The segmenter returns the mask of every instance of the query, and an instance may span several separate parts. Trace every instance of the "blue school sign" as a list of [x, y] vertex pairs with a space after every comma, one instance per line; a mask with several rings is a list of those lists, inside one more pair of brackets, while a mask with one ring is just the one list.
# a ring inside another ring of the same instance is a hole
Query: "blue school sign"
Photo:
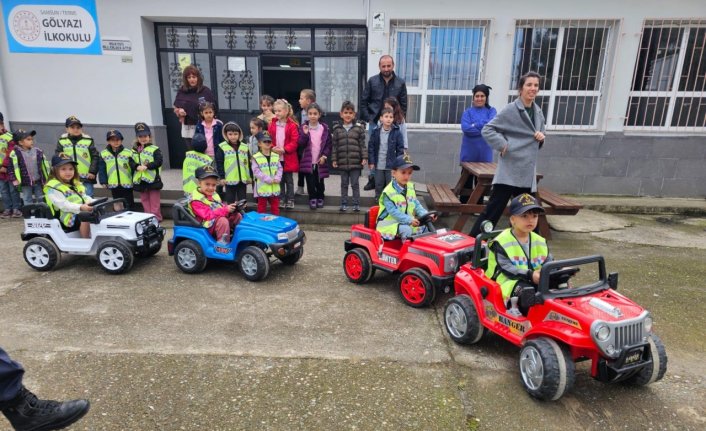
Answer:
[[34, 53], [79, 54], [98, 55], [102, 54], [96, 9], [95, 0], [2, 0], [3, 17], [8, 41], [9, 51], [16, 53]]

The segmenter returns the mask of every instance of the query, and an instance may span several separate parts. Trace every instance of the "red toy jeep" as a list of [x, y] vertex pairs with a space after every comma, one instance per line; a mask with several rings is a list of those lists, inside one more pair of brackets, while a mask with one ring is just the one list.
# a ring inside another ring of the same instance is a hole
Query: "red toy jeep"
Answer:
[[[542, 267], [539, 286], [530, 306], [519, 309], [524, 312], [518, 316], [508, 311], [502, 297], [500, 285], [483, 274], [488, 259], [483, 257], [483, 241], [497, 235], [498, 231], [478, 236], [472, 262], [462, 266], [455, 278], [455, 296], [449, 299], [444, 310], [445, 326], [452, 339], [459, 344], [470, 344], [478, 342], [486, 331], [491, 331], [521, 348], [519, 366], [523, 385], [531, 396], [545, 400], [557, 400], [574, 384], [575, 362], [591, 360], [591, 376], [602, 382], [624, 381], [636, 385], [645, 385], [663, 378], [667, 367], [667, 357], [665, 348], [658, 336], [652, 332], [652, 319], [649, 312], [616, 291], [618, 278], [618, 273], [606, 274], [603, 256], [593, 256], [550, 262]], [[581, 269], [587, 270], [581, 280], [589, 283], [574, 286], [572, 277]]]
[[439, 213], [433, 210], [419, 220], [422, 225], [426, 225], [428, 232], [416, 235], [403, 242], [399, 239], [385, 241], [376, 229], [379, 206], [374, 206], [368, 211], [364, 224], [353, 225], [351, 229], [351, 239], [345, 242], [346, 253], [343, 262], [344, 272], [351, 282], [361, 284], [370, 280], [376, 269], [389, 273], [400, 273], [397, 284], [404, 301], [412, 307], [422, 307], [433, 303], [438, 291], [449, 292], [453, 286], [454, 275], [462, 264], [470, 260], [476, 239], [455, 231], [436, 230], [431, 222], [431, 216]]

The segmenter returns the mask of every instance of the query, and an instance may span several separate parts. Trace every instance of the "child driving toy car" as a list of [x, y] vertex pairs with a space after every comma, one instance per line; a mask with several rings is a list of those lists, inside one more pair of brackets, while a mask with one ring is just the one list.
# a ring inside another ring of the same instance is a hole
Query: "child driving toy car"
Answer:
[[[45, 201], [54, 215], [58, 213], [58, 217], [63, 227], [70, 231], [79, 230], [82, 238], [90, 238], [90, 224], [92, 217], [89, 213], [93, 211], [91, 203], [95, 200], [87, 195], [78, 173], [77, 164], [70, 156], [61, 153], [52, 157], [52, 167], [49, 180], [44, 187]], [[80, 224], [75, 223], [78, 219]]]
[[[428, 212], [416, 197], [416, 193], [411, 179], [413, 171], [420, 170], [419, 166], [413, 164], [408, 155], [401, 155], [396, 158], [391, 166], [393, 179], [383, 190], [379, 199], [380, 213], [378, 217], [376, 228], [384, 239], [391, 240], [398, 237], [403, 241], [413, 235], [426, 231], [426, 226], [420, 226], [419, 218], [424, 216]], [[436, 215], [431, 216], [432, 221], [436, 220]]]
[[242, 218], [241, 214], [237, 211], [238, 205], [234, 203], [226, 204], [222, 203], [220, 196], [216, 192], [216, 188], [219, 182], [220, 177], [211, 166], [196, 168], [195, 175], [198, 180], [198, 188], [189, 195], [189, 201], [188, 210], [214, 237], [219, 243], [228, 244], [230, 241], [230, 233], [240, 221]]
[[540, 268], [546, 263], [551, 261], [552, 257], [548, 250], [545, 238], [533, 232], [538, 222], [539, 214], [544, 212], [537, 199], [531, 195], [524, 193], [512, 199], [510, 206], [510, 222], [512, 227], [503, 231], [489, 242], [488, 266], [485, 272], [486, 276], [500, 283], [503, 299], [507, 304], [510, 297], [518, 297], [521, 311], [534, 304], [534, 294], [540, 278]]

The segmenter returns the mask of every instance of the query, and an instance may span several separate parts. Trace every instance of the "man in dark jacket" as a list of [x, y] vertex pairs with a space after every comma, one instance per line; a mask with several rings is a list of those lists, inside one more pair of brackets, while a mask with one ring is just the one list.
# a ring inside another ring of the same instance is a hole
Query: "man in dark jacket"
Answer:
[[400, 104], [403, 112], [406, 116], [408, 103], [406, 83], [403, 79], [395, 75], [393, 58], [389, 55], [383, 55], [379, 61], [380, 74], [371, 77], [367, 82], [361, 98], [360, 119], [366, 122], [376, 124], [383, 107], [383, 99], [390, 97], [395, 97]]

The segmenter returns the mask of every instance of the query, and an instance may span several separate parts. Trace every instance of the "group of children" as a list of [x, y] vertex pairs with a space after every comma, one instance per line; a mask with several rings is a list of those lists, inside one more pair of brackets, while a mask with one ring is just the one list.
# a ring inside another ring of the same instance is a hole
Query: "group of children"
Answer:
[[21, 206], [45, 200], [67, 230], [80, 229], [83, 237], [89, 235], [88, 226], [80, 227], [78, 221], [80, 212], [90, 212], [94, 186], [98, 181], [111, 191], [112, 198], [124, 198], [126, 209], [130, 209], [134, 206], [133, 190], [139, 191], [141, 202], [145, 211], [154, 214], [161, 222], [160, 191], [163, 187], [159, 173], [163, 162], [161, 150], [153, 143], [149, 126], [142, 122], [135, 124], [135, 138], [131, 149], [123, 146], [124, 137], [119, 130], [111, 129], [106, 133], [106, 148], [99, 153], [92, 137], [84, 133], [81, 121], [75, 116], [68, 117], [65, 122], [66, 132], [59, 137], [51, 163], [42, 150], [34, 145], [35, 131], [17, 130], [11, 133], [5, 129], [3, 116], [0, 112], [0, 155], [2, 163], [0, 170], [0, 191], [2, 195], [4, 210], [0, 215], [4, 218], [11, 217], [22, 217]]

